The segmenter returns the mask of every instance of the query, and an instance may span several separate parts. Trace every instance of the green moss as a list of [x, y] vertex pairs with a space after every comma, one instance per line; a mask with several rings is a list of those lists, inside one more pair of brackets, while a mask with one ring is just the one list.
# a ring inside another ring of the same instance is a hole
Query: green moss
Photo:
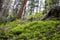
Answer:
[[43, 13], [37, 13], [34, 15], [26, 16], [25, 18], [29, 19], [32, 18], [39, 18], [37, 17], [42, 18], [43, 17]]
[[32, 21], [34, 22], [29, 22], [28, 24], [28, 22], [25, 24], [19, 25], [21, 26], [17, 26], [14, 28], [9, 30], [6, 34], [6, 35], [10, 36], [11, 33], [12, 39], [14, 37], [18, 37], [19, 39], [19, 40], [23, 39], [22, 40], [26, 39], [24, 40], [56, 40], [54, 39], [59, 40], [60, 40], [60, 37], [59, 39], [60, 33], [59, 35], [60, 31], [60, 21]]

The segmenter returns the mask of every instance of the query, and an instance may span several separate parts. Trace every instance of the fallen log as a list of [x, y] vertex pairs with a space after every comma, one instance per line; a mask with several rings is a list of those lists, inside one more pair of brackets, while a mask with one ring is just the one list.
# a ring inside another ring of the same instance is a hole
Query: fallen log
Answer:
[[57, 6], [52, 6], [51, 5], [50, 10], [47, 14], [46, 12], [46, 16], [45, 14], [44, 17], [40, 20], [45, 20], [53, 16], [57, 19], [59, 19], [60, 15], [59, 12], [60, 14], [60, 6], [55, 5]]

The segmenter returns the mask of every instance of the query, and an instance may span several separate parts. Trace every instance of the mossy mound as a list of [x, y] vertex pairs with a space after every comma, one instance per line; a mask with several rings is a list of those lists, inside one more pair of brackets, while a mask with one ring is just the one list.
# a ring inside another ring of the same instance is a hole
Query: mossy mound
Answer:
[[7, 31], [6, 36], [7, 36], [12, 39], [15, 40], [60, 40], [60, 21], [32, 21], [34, 22], [29, 22], [28, 24], [28, 22], [24, 24], [16, 26], [16, 27], [11, 29]]

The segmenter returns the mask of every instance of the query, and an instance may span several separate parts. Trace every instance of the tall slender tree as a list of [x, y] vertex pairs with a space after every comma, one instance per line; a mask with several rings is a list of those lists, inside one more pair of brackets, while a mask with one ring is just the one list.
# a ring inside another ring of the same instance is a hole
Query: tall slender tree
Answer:
[[8, 1], [4, 0], [6, 1], [6, 3], [4, 7], [2, 16], [5, 16], [5, 13], [7, 9], [8, 3], [9, 5], [10, 0], [6, 0]]
[[19, 13], [18, 12], [17, 18], [21, 18], [23, 12], [26, 4], [27, 2], [27, 0], [23, 0]]
[[0, 12], [2, 9], [3, 0], [0, 0]]

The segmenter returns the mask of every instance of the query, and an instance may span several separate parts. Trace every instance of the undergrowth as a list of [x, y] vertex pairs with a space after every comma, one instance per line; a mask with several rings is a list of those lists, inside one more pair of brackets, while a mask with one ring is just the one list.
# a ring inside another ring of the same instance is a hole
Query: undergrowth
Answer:
[[17, 39], [18, 40], [60, 40], [60, 21], [32, 21], [34, 22], [29, 22], [28, 24], [28, 22], [24, 24], [16, 26], [16, 27], [7, 31], [6, 36], [10, 37], [15, 40]]

